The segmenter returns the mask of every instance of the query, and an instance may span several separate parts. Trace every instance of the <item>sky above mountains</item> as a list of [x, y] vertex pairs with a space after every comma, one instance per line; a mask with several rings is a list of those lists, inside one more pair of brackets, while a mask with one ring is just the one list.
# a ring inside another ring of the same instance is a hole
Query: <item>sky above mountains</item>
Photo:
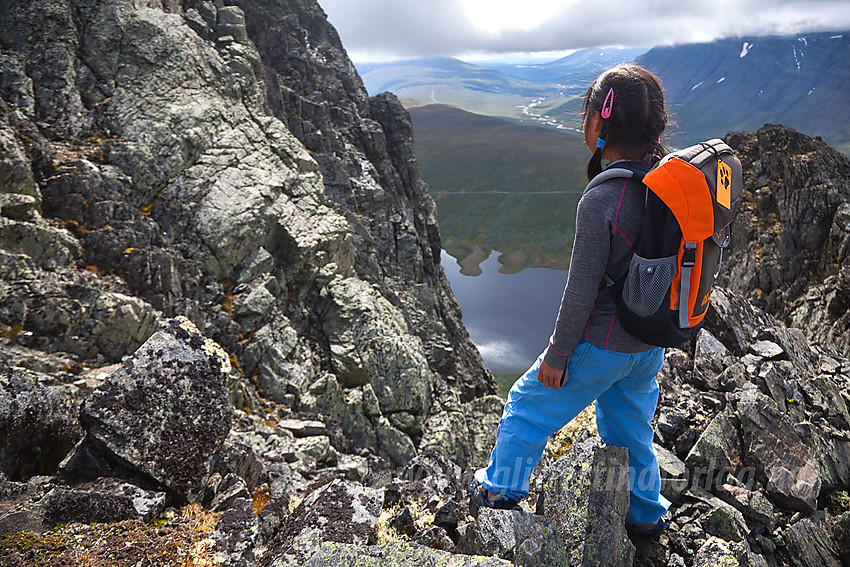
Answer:
[[686, 2], [676, 0], [317, 0], [337, 30], [350, 57], [356, 62], [381, 61], [419, 57], [450, 56], [469, 58], [500, 54], [548, 52], [559, 53], [586, 47], [618, 46], [639, 47], [708, 41], [726, 37], [850, 30], [850, 0], [715, 0], [711, 2]]

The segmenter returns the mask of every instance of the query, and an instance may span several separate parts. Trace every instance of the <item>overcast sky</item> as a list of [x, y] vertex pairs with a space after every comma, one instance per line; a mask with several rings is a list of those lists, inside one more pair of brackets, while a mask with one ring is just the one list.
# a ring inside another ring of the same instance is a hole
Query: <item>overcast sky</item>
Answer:
[[606, 46], [650, 47], [655, 45], [707, 41], [722, 37], [850, 30], [850, 0], [715, 0], [711, 1], [661, 0], [317, 0], [337, 30], [350, 57], [356, 62], [435, 56], [466, 56], [472, 54], [553, 51]]

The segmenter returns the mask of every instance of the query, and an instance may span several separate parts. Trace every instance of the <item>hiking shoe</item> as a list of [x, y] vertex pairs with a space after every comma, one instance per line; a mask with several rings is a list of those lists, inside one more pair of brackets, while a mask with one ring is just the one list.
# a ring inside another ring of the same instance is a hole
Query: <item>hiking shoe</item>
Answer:
[[497, 495], [487, 490], [484, 486], [474, 482], [470, 487], [469, 509], [472, 516], [477, 518], [480, 508], [484, 507], [505, 510], [520, 509], [518, 502], [503, 495]]
[[645, 524], [626, 524], [627, 528], [637, 534], [648, 537], [657, 537], [669, 527], [670, 523], [659, 518], [656, 522]]

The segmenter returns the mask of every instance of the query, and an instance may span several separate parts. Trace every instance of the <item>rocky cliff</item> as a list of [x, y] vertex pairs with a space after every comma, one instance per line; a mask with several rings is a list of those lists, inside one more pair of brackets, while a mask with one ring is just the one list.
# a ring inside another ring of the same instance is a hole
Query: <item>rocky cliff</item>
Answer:
[[850, 159], [818, 140], [781, 126], [767, 125], [754, 134], [732, 133], [727, 139], [742, 160], [745, 188], [743, 205], [734, 222], [732, 250], [719, 284], [744, 294], [757, 305], [790, 325], [803, 329], [814, 342], [836, 348], [846, 356], [850, 356], [850, 300], [847, 292], [850, 281]]
[[369, 98], [317, 3], [309, 0], [0, 0], [0, 535], [0, 565], [62, 564], [369, 565], [842, 565], [850, 564], [850, 397], [850, 364], [847, 360], [847, 162], [819, 142], [779, 127], [729, 137], [746, 164], [748, 201], [735, 229], [737, 246], [726, 285], [739, 291], [718, 290], [705, 331], [687, 348], [668, 351], [655, 439], [671, 509], [672, 530], [655, 541], [625, 531], [627, 455], [586, 432], [569, 448], [554, 446], [537, 469], [525, 511], [489, 511], [470, 517], [465, 494], [473, 466], [485, 463], [503, 404], [466, 333], [442, 271], [434, 209], [413, 159], [410, 120], [391, 94]]
[[[493, 382], [460, 322], [460, 313], [439, 264], [440, 243], [434, 208], [413, 158], [410, 119], [392, 95], [368, 98], [334, 31], [315, 2], [119, 1], [69, 2], [3, 2], [0, 61], [2, 93], [0, 107], [0, 179], [2, 183], [0, 227], [2, 358], [12, 365], [47, 371], [61, 367], [68, 381], [84, 370], [117, 362], [140, 346], [166, 318], [184, 314], [229, 352], [236, 375], [233, 395], [250, 398], [255, 384], [263, 397], [291, 411], [335, 416], [339, 449], [379, 455], [401, 464], [427, 446], [444, 445], [462, 463], [471, 455], [465, 403], [496, 392]], [[361, 413], [359, 429], [343, 428], [339, 411]]]

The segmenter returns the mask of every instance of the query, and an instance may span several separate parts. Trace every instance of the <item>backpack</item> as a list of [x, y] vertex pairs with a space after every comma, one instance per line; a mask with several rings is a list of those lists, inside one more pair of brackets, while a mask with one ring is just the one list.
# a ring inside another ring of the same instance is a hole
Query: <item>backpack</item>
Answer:
[[606, 275], [606, 283], [617, 308], [617, 314], [623, 328], [638, 339], [657, 346], [678, 346], [695, 336], [701, 326], [709, 304], [711, 291], [722, 262], [723, 251], [728, 247], [731, 239], [731, 222], [741, 200], [742, 188], [742, 166], [729, 146], [719, 139], [713, 139], [667, 155], [646, 173], [637, 169], [615, 168], [605, 170], [591, 181], [587, 190], [610, 178], [625, 177], [640, 180], [646, 186], [646, 203], [641, 235], [635, 245], [628, 272], [614, 281]]

